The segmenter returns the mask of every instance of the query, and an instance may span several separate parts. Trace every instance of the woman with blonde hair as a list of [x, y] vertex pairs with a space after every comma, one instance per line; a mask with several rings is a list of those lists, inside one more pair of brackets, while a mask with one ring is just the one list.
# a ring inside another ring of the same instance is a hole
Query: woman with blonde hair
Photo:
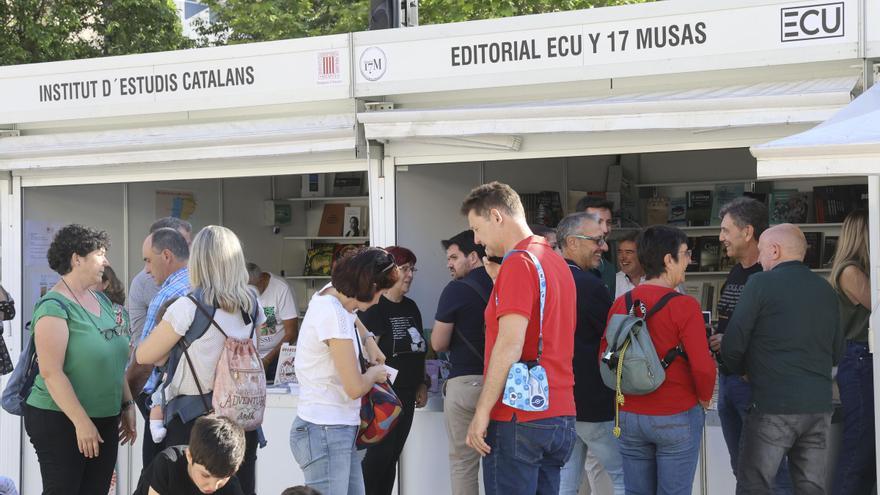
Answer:
[[[201, 396], [200, 389], [207, 394], [212, 390], [218, 362], [227, 338], [246, 339], [254, 337], [254, 328], [264, 323], [265, 317], [255, 295], [248, 287], [248, 276], [240, 241], [232, 231], [224, 227], [211, 225], [202, 229], [193, 240], [188, 267], [192, 292], [189, 297], [181, 297], [170, 305], [157, 327], [137, 348], [136, 356], [138, 363], [160, 365], [166, 361], [172, 349], [189, 329], [198, 310], [196, 300], [203, 310], [213, 313], [212, 323], [201, 337], [193, 341], [188, 350], [189, 363], [178, 365], [165, 390], [166, 405], [180, 397]], [[244, 461], [238, 471], [238, 476], [245, 494], [255, 494], [255, 475], [257, 430], [246, 432], [247, 443]], [[196, 418], [182, 418], [177, 412], [165, 416], [167, 432], [166, 445], [178, 445], [187, 443]], [[190, 362], [195, 373], [190, 371]]]
[[846, 339], [846, 352], [838, 367], [837, 381], [844, 411], [843, 439], [836, 470], [833, 491], [834, 495], [869, 493], [874, 485], [876, 476], [873, 382], [872, 361], [868, 346], [868, 327], [871, 312], [868, 237], [868, 213], [863, 210], [855, 210], [845, 218], [832, 264], [830, 281], [838, 295], [841, 323]]

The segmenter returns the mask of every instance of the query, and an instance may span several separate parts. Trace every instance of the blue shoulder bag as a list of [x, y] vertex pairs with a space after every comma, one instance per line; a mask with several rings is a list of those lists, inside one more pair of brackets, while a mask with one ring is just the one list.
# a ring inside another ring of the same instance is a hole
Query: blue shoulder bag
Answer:
[[502, 397], [502, 403], [516, 409], [533, 412], [544, 411], [549, 408], [549, 384], [545, 368], [540, 364], [543, 348], [543, 324], [546, 295], [546, 278], [542, 266], [534, 254], [525, 250], [514, 250], [505, 255], [505, 260], [511, 253], [520, 252], [527, 254], [535, 266], [538, 274], [540, 301], [539, 335], [536, 361], [520, 361], [513, 364], [510, 368]]
[[[10, 377], [0, 400], [0, 404], [8, 413], [19, 416], [23, 416], [25, 403], [31, 391], [35, 378], [39, 373], [39, 369], [34, 340], [34, 336], [32, 332], [19, 357], [18, 363]], [[35, 313], [40, 305], [48, 301], [56, 301], [67, 314], [66, 303], [54, 297], [49, 297], [38, 302], [34, 309]], [[25, 326], [26, 331], [30, 331], [30, 321]]]

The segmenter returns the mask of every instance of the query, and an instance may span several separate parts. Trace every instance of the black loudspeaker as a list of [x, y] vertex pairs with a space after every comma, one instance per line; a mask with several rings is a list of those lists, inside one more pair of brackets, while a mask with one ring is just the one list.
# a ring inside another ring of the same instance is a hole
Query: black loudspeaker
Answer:
[[369, 26], [369, 30], [374, 30], [396, 28], [400, 26], [400, 15], [399, 0], [371, 0]]

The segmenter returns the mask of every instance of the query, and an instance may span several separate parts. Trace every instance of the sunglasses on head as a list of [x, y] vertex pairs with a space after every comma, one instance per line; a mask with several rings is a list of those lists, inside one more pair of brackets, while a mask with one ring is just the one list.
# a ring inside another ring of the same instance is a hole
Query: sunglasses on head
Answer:
[[383, 273], [389, 270], [396, 265], [394, 256], [386, 251], [382, 250], [386, 256], [386, 258], [381, 260], [376, 263], [376, 273]]

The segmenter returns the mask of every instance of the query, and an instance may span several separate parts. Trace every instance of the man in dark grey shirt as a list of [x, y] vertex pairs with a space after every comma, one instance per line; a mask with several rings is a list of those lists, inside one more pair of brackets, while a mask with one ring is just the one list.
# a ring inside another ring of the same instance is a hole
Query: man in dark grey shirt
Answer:
[[825, 494], [827, 445], [832, 409], [832, 368], [840, 359], [843, 349], [843, 335], [839, 323], [839, 310], [835, 293], [826, 280], [815, 274], [802, 262], [807, 246], [803, 233], [795, 225], [783, 224], [767, 229], [759, 239], [759, 261], [765, 271], [749, 278], [726, 330], [721, 349], [724, 364], [733, 373], [744, 376], [752, 385], [752, 404], [743, 428], [737, 476], [737, 494], [770, 494], [777, 467], [784, 456], [789, 455], [790, 473], [795, 494]]

